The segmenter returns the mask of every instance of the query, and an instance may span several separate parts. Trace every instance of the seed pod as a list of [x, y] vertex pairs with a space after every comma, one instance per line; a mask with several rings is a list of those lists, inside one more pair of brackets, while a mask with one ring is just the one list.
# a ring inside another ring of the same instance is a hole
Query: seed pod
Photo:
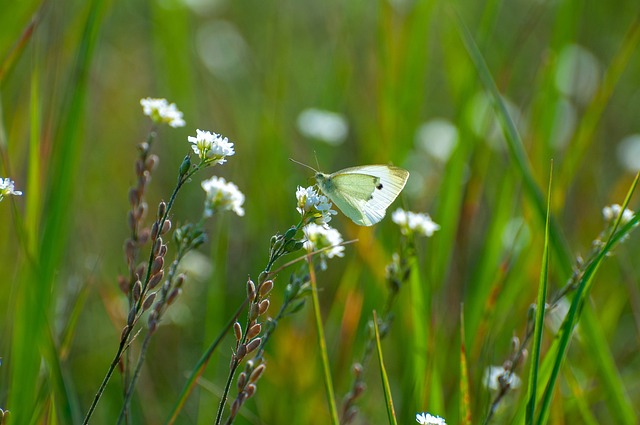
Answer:
[[266, 366], [263, 362], [262, 364], [258, 365], [251, 374], [249, 378], [249, 383], [255, 383], [261, 376], [264, 372], [266, 368]]
[[259, 305], [259, 315], [261, 315], [265, 313], [268, 309], [270, 304], [270, 302], [268, 299], [264, 299], [266, 300], [261, 301]]
[[143, 311], [145, 311], [149, 309], [152, 305], [156, 297], [156, 292], [154, 292], [148, 295], [143, 303]]
[[241, 372], [238, 377], [237, 384], [237, 388], [239, 392], [243, 390], [246, 384], [247, 379], [247, 375], [245, 372]]
[[251, 301], [253, 301], [255, 298], [256, 294], [256, 290], [255, 285], [251, 280], [252, 279], [248, 279], [247, 286], [247, 298]]
[[250, 398], [251, 397], [255, 394], [256, 390], [256, 385], [254, 384], [248, 384], [244, 391], [245, 395], [246, 393], [246, 398]]
[[239, 322], [236, 321], [233, 326], [236, 339], [239, 342], [242, 338], [242, 328]]
[[163, 268], [164, 264], [164, 258], [161, 256], [156, 256], [154, 260], [151, 269], [151, 274], [153, 275], [159, 272]]
[[154, 240], [159, 236], [158, 233], [158, 226], [159, 228], [158, 222], [154, 222], [151, 229], [151, 236], [152, 240]]
[[260, 290], [260, 295], [261, 297], [265, 297], [273, 288], [274, 284], [273, 280], [267, 280], [261, 285]]
[[262, 326], [258, 323], [257, 323], [253, 325], [252, 325], [247, 332], [247, 337], [246, 337], [248, 340], [253, 338], [258, 335], [261, 331]]
[[261, 338], [256, 338], [252, 340], [247, 344], [246, 345], [246, 352], [247, 354], [252, 352], [258, 348], [261, 342]]
[[159, 255], [163, 257], [166, 256], [167, 250], [167, 245], [165, 244], [163, 244], [160, 249]]
[[163, 241], [161, 237], [160, 237], [156, 239], [153, 246], [153, 255], [158, 257], [160, 249], [163, 243]]
[[138, 301], [140, 298], [142, 290], [142, 285], [140, 280], [138, 280], [134, 283], [133, 290], [133, 296], [135, 301]]
[[161, 201], [158, 206], [157, 217], [158, 220], [162, 218], [166, 212], [167, 205], [166, 204], [164, 201]]
[[235, 354], [235, 358], [237, 362], [239, 362], [244, 358], [247, 353], [247, 345], [245, 344], [240, 344]]
[[181, 288], [174, 288], [171, 292], [167, 298], [167, 305], [171, 305], [175, 300], [181, 293], [182, 292]]
[[160, 270], [159, 272], [151, 276], [148, 285], [150, 289], [154, 289], [163, 278], [164, 274], [164, 270]]
[[230, 411], [230, 418], [232, 418], [236, 416], [241, 406], [241, 403], [239, 399], [235, 399], [233, 403], [232, 404]]
[[170, 220], [168, 219], [166, 219], [163, 224], [161, 231], [161, 234], [166, 234], [171, 228], [172, 224]]

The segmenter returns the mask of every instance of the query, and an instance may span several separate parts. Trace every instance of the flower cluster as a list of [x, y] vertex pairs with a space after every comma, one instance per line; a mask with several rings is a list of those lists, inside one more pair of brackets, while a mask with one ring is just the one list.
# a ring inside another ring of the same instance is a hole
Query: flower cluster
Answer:
[[189, 136], [188, 141], [193, 144], [192, 148], [195, 154], [202, 160], [208, 163], [223, 164], [226, 160], [226, 156], [231, 156], [235, 154], [234, 147], [233, 149], [234, 144], [229, 142], [228, 138], [216, 133], [212, 133], [208, 131], [203, 131], [197, 128], [196, 133], [196, 137]]
[[237, 186], [231, 182], [227, 182], [221, 177], [214, 176], [209, 179], [202, 182], [201, 185], [206, 193], [205, 208], [204, 216], [209, 217], [217, 212], [230, 210], [234, 212], [239, 216], [244, 216], [244, 209], [242, 208], [245, 198], [244, 194], [240, 192]]
[[313, 223], [311, 223], [303, 228], [307, 240], [304, 244], [304, 247], [310, 252], [319, 250], [323, 250], [318, 254], [320, 259], [320, 267], [322, 270], [326, 270], [326, 260], [335, 257], [343, 257], [344, 253], [344, 246], [342, 246], [343, 239], [340, 233], [335, 229], [328, 226], [324, 226]]
[[332, 204], [329, 201], [327, 197], [318, 193], [316, 189], [312, 186], [305, 188], [298, 186], [296, 193], [297, 203], [297, 211], [301, 214], [303, 223], [305, 225], [313, 223], [324, 225], [330, 221], [332, 215], [337, 215], [336, 211], [331, 209]]
[[[617, 219], [621, 212], [622, 208], [619, 204], [612, 204], [614, 205], [604, 207], [602, 212], [604, 217], [605, 221], [609, 222]], [[629, 209], [625, 209], [622, 213], [621, 221], [620, 224], [623, 225], [630, 221], [633, 217], [635, 213]]]
[[0, 178], [0, 202], [6, 197], [11, 195], [18, 196], [22, 195], [22, 191], [16, 191], [14, 186], [14, 182], [9, 178]]
[[428, 413], [418, 413], [420, 414], [416, 414], [416, 420], [419, 424], [424, 425], [446, 425], [446, 423], [444, 419], [438, 416], [432, 415]]
[[392, 215], [392, 220], [401, 227], [402, 234], [407, 235], [415, 235], [428, 237], [432, 236], [434, 232], [440, 229], [440, 226], [432, 220], [428, 214], [416, 213], [409, 211], [405, 211], [399, 208]]
[[166, 99], [145, 98], [140, 100], [140, 103], [143, 108], [143, 113], [151, 118], [154, 122], [161, 123], [166, 123], [173, 128], [185, 126], [185, 122], [183, 119], [183, 115], [181, 111], [179, 111], [174, 103], [169, 104]]

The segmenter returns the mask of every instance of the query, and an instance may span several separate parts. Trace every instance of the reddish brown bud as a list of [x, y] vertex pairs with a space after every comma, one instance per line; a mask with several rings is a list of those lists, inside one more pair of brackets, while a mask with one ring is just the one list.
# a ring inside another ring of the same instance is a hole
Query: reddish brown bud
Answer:
[[259, 305], [259, 315], [261, 315], [265, 313], [268, 309], [270, 305], [270, 301], [268, 299], [264, 299], [266, 300], [261, 301]]
[[170, 220], [168, 219], [166, 220], [165, 220], [162, 226], [161, 233], [162, 234], [166, 234], [171, 228], [172, 224]]
[[242, 338], [242, 328], [239, 322], [236, 321], [233, 326], [235, 335], [237, 341], [240, 341]]
[[186, 278], [186, 276], [182, 273], [177, 276], [175, 284], [175, 287], [178, 288], [182, 287], [183, 284]]
[[261, 338], [256, 338], [252, 340], [247, 344], [246, 345], [246, 350], [247, 354], [252, 352], [258, 348], [261, 342]]
[[239, 392], [243, 390], [245, 385], [246, 385], [247, 379], [247, 375], [245, 372], [241, 372], [238, 377], [237, 384], [237, 388]]
[[182, 292], [181, 288], [174, 288], [171, 292], [167, 298], [167, 305], [171, 305], [175, 300], [181, 293]]
[[155, 242], [155, 239], [159, 236], [158, 233], [158, 226], [159, 228], [158, 222], [154, 222], [151, 229], [151, 237]]
[[154, 292], [147, 296], [143, 303], [143, 311], [145, 311], [149, 309], [152, 305], [156, 297], [156, 293]]
[[127, 324], [123, 329], [121, 333], [120, 340], [121, 341], [123, 341], [127, 334], [129, 327]]
[[155, 288], [158, 284], [163, 278], [164, 274], [164, 270], [160, 270], [159, 272], [151, 276], [150, 281], [149, 279], [148, 287], [151, 289]]
[[244, 391], [245, 395], [246, 393], [246, 398], [250, 398], [251, 397], [255, 394], [256, 390], [256, 385], [254, 384], [248, 384]]
[[239, 399], [236, 399], [232, 404], [230, 411], [230, 417], [232, 418], [236, 416], [241, 406], [241, 403]]
[[247, 353], [247, 346], [246, 344], [242, 344], [240, 345], [239, 345], [237, 350], [235, 354], [235, 358], [237, 362], [240, 362], [244, 357]]
[[139, 244], [143, 245], [144, 244], [149, 240], [150, 234], [150, 230], [149, 228], [145, 228], [141, 230], [140, 229], [138, 236], [138, 240]]
[[263, 297], [265, 296], [273, 289], [274, 283], [272, 280], [267, 280], [261, 285], [260, 290], [260, 296]]
[[163, 257], [166, 256], [167, 250], [167, 245], [162, 245], [160, 248], [159, 254], [157, 254]]
[[163, 241], [161, 237], [160, 237], [154, 241], [153, 248], [153, 254], [154, 256], [158, 256], [160, 251], [160, 249], [163, 243]]
[[139, 278], [144, 275], [146, 268], [146, 264], [144, 263], [140, 263], [137, 267], [135, 271], [135, 272], [138, 277]]
[[251, 383], [255, 383], [261, 376], [264, 372], [266, 368], [266, 366], [263, 362], [262, 364], [258, 365], [251, 374], [249, 378], [249, 382]]
[[154, 170], [159, 160], [158, 156], [154, 154], [152, 154], [147, 158], [145, 162], [145, 166], [146, 170], [150, 171], [150, 172]]
[[138, 159], [135, 163], [135, 172], [137, 176], [141, 176], [144, 171], [144, 165], [142, 160]]
[[157, 217], [158, 220], [162, 219], [166, 213], [167, 205], [164, 201], [161, 201], [158, 206]]
[[132, 230], [136, 228], [136, 224], [137, 222], [134, 214], [132, 211], [128, 211], [127, 216], [127, 224], [130, 230]]
[[259, 315], [259, 308], [258, 304], [252, 303], [250, 309], [249, 316], [249, 320], [252, 322], [257, 319], [257, 318]]
[[140, 280], [138, 280], [134, 283], [133, 288], [133, 296], [135, 301], [138, 301], [140, 298], [142, 290], [142, 285]]
[[249, 279], [248, 278], [247, 285], [247, 298], [251, 301], [253, 301], [255, 298], [256, 294], [256, 290], [254, 282]]
[[118, 285], [120, 289], [124, 294], [128, 294], [129, 292], [129, 282], [124, 276], [120, 275], [119, 275], [117, 279], [118, 279]]
[[148, 208], [148, 206], [146, 202], [141, 202], [138, 206], [136, 210], [136, 216], [138, 220], [139, 220], [143, 219], [146, 215], [147, 210]]
[[247, 339], [251, 339], [258, 335], [261, 331], [261, 324], [257, 323], [252, 326], [249, 329], [247, 333]]
[[151, 270], [151, 274], [153, 275], [159, 272], [163, 268], [164, 264], [164, 258], [161, 256], [156, 256], [152, 264]]

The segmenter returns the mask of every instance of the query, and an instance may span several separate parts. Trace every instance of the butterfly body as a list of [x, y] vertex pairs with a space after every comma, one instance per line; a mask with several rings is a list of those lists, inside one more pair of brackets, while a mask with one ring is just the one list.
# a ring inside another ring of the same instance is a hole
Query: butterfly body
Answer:
[[382, 220], [388, 207], [397, 197], [404, 187], [409, 176], [409, 172], [399, 167], [384, 165], [368, 165], [348, 168], [331, 174], [316, 172], [315, 179], [319, 188], [337, 207], [355, 223], [362, 226], [370, 226]]

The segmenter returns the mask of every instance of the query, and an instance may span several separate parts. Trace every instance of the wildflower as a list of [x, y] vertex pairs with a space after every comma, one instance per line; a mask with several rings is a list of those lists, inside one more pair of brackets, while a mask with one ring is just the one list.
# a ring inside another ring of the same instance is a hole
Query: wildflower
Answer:
[[405, 211], [399, 208], [392, 214], [392, 220], [401, 227], [402, 234], [406, 235], [410, 235], [414, 234], [428, 237], [432, 236], [434, 232], [440, 229], [440, 226], [432, 220], [428, 214], [416, 213], [409, 211]]
[[185, 126], [185, 122], [183, 119], [183, 113], [177, 109], [175, 103], [169, 104], [166, 99], [145, 98], [140, 100], [140, 103], [143, 108], [143, 113], [151, 118], [154, 122], [161, 123], [166, 123], [173, 128]]
[[10, 195], [17, 196], [21, 196], [23, 192], [19, 191], [15, 191], [14, 182], [9, 178], [0, 178], [0, 202], [6, 197]]
[[426, 413], [420, 413], [416, 414], [416, 420], [419, 424], [426, 425], [446, 425], [446, 421], [442, 418], [438, 416], [435, 416], [425, 412]]
[[192, 148], [196, 155], [204, 161], [220, 164], [226, 163], [226, 157], [231, 156], [235, 154], [233, 147], [234, 144], [229, 142], [228, 138], [216, 133], [212, 133], [208, 131], [203, 131], [198, 129], [196, 132], [196, 137], [189, 136], [188, 141], [193, 144]]
[[514, 373], [513, 373], [501, 366], [488, 366], [485, 370], [482, 382], [488, 388], [492, 390], [498, 390], [502, 388], [509, 387], [514, 389], [520, 387], [520, 378]]
[[334, 146], [342, 144], [346, 139], [348, 131], [348, 125], [343, 115], [329, 111], [312, 108], [308, 108], [301, 112], [297, 119], [297, 125], [300, 132], [307, 137], [314, 138]]
[[[614, 205], [604, 207], [602, 212], [604, 217], [605, 221], [611, 221], [616, 219], [620, 214], [622, 207], [617, 204], [612, 204]], [[623, 225], [630, 221], [633, 217], [635, 213], [629, 209], [625, 209], [622, 215], [620, 224]]]
[[309, 252], [324, 249], [323, 251], [318, 254], [320, 259], [320, 267], [322, 270], [326, 270], [326, 260], [335, 257], [343, 257], [344, 253], [344, 246], [340, 245], [343, 241], [341, 234], [335, 229], [328, 226], [325, 227], [314, 223], [311, 223], [303, 228], [307, 240], [304, 244], [304, 246]]
[[245, 197], [243, 193], [239, 191], [238, 187], [233, 182], [227, 182], [221, 177], [214, 176], [202, 182], [200, 186], [206, 191], [205, 209], [204, 213], [205, 217], [210, 217], [215, 213], [221, 211], [226, 211], [231, 210], [239, 216], [244, 216], [244, 211], [242, 207]]
[[319, 195], [313, 186], [305, 188], [298, 186], [296, 193], [297, 203], [297, 211], [302, 215], [302, 219], [305, 224], [314, 223], [325, 225], [331, 220], [331, 215], [337, 215], [336, 211], [331, 209], [332, 204], [329, 202], [327, 197], [323, 195]]

